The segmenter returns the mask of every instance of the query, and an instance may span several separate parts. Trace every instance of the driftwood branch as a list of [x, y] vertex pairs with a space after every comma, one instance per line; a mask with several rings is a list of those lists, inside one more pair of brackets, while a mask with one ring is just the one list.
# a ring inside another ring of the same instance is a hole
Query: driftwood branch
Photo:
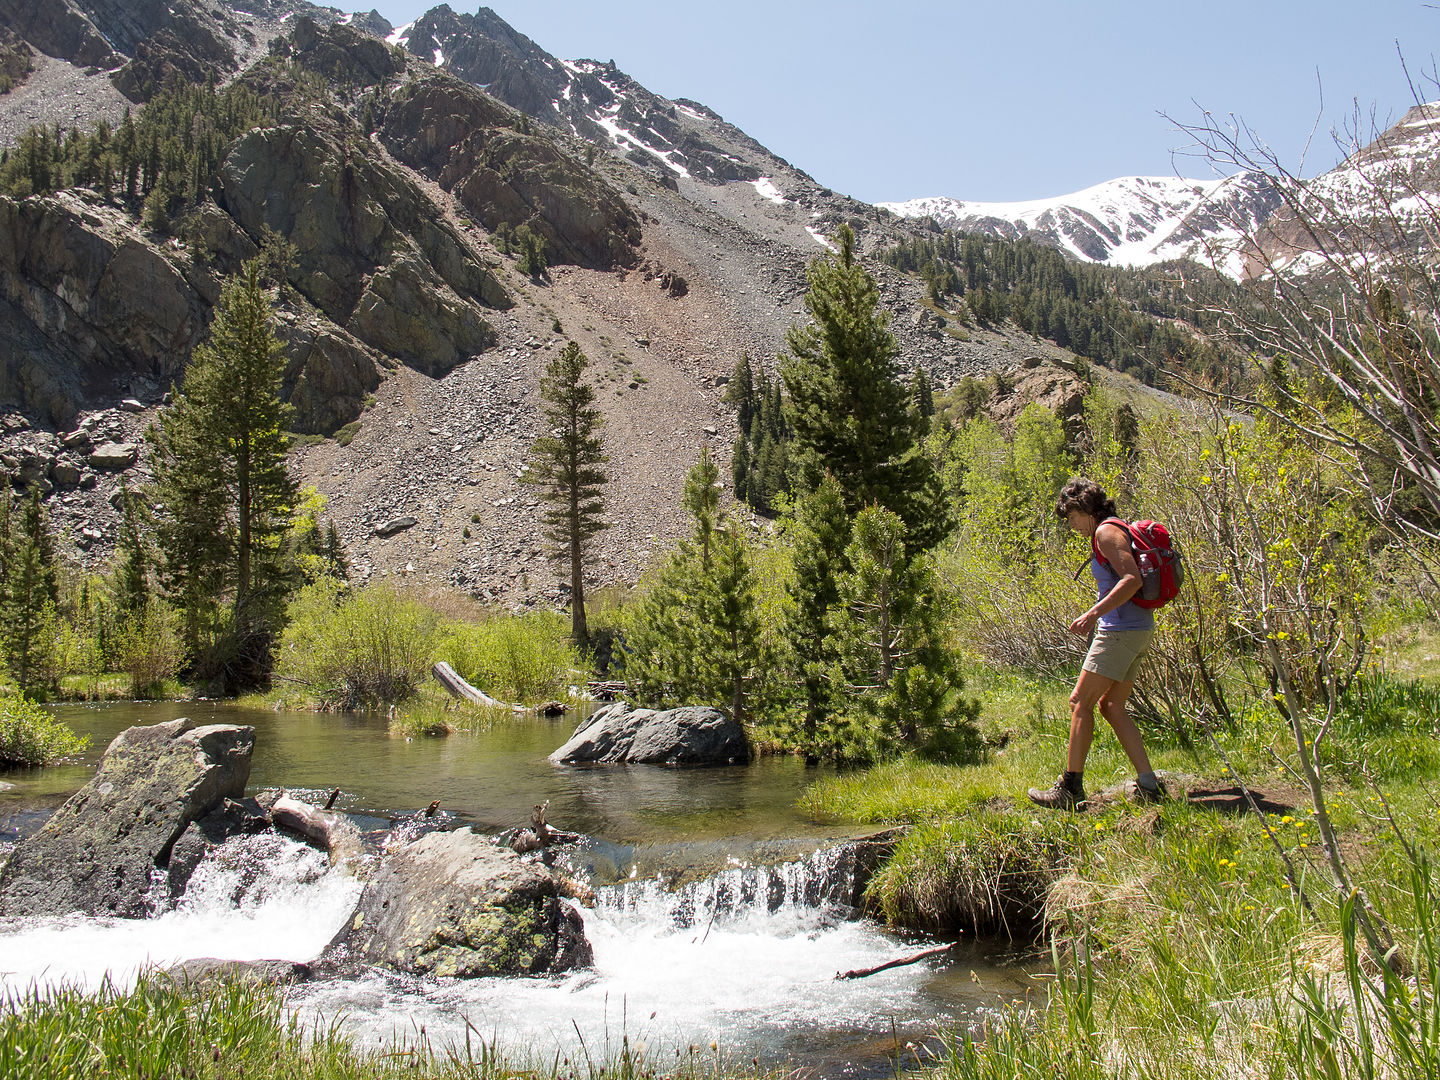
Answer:
[[269, 810], [274, 825], [325, 849], [334, 864], [348, 863], [360, 858], [364, 852], [362, 839], [356, 827], [344, 813], [326, 809], [322, 809], [296, 799], [286, 794], [274, 801]]
[[486, 707], [522, 712], [527, 711], [525, 706], [505, 703], [491, 697], [472, 685], [462, 677], [447, 663], [442, 661], [435, 664], [432, 669], [432, 674], [455, 698]]
[[926, 959], [943, 955], [957, 948], [958, 942], [925, 950], [909, 956], [896, 959], [873, 967], [858, 969], [836, 974], [835, 980], [846, 980], [862, 978], [897, 967], [910, 965]]

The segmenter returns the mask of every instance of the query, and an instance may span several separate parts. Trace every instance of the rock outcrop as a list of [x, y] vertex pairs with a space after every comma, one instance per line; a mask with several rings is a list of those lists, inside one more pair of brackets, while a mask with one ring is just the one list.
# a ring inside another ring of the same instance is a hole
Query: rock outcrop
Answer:
[[105, 752], [95, 777], [59, 809], [40, 831], [20, 844], [0, 874], [0, 916], [60, 915], [76, 911], [132, 917], [144, 917], [154, 871], [168, 865], [174, 845], [191, 823], [207, 815], [227, 798], [241, 798], [250, 772], [255, 729], [238, 725], [200, 725], [194, 720], [180, 719], [152, 726], [130, 728], [118, 735]]
[[544, 238], [548, 261], [605, 269], [636, 265], [641, 232], [635, 212], [595, 173], [559, 149], [549, 137], [527, 133], [519, 115], [473, 87], [439, 74], [415, 80], [406, 96], [391, 106], [380, 135], [397, 159], [433, 177], [488, 229], [527, 224]]
[[742, 763], [750, 760], [749, 746], [742, 726], [718, 710], [710, 707], [688, 707], [662, 711], [644, 709], [634, 710], [623, 700], [602, 708], [581, 723], [570, 740], [549, 756], [555, 764], [597, 763], [604, 764], [639, 763], [673, 765], [700, 765]]
[[461, 977], [540, 974], [588, 966], [593, 956], [579, 914], [560, 898], [558, 883], [548, 870], [467, 829], [451, 832], [433, 832], [391, 853], [382, 868], [367, 882], [351, 922], [332, 942], [330, 953], [343, 946], [353, 958], [413, 974]]

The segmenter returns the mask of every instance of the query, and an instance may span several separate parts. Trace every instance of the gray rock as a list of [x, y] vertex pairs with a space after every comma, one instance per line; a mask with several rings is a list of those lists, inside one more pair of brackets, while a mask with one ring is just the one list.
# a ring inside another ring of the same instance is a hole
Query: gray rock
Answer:
[[87, 458], [87, 463], [96, 470], [117, 471], [127, 469], [135, 464], [139, 451], [135, 444], [107, 442], [96, 448]]
[[82, 470], [77, 466], [68, 462], [59, 462], [51, 469], [51, 478], [57, 487], [64, 488], [72, 488], [78, 486], [82, 476]]
[[646, 709], [634, 710], [623, 700], [600, 709], [582, 722], [570, 740], [549, 756], [554, 764], [595, 763], [611, 764], [634, 763], [685, 765], [740, 763], [750, 760], [749, 746], [742, 726], [715, 708], [691, 707], [660, 711]]
[[354, 958], [409, 973], [466, 978], [558, 972], [589, 965], [593, 957], [579, 914], [560, 898], [558, 882], [548, 870], [467, 829], [451, 832], [432, 832], [396, 850], [366, 884], [352, 920], [331, 943], [332, 952], [343, 944]]
[[121, 411], [129, 413], [139, 413], [144, 411], [145, 407], [143, 403], [134, 398], [126, 398], [121, 401], [119, 407]]
[[374, 527], [374, 535], [382, 538], [391, 536], [410, 528], [419, 522], [414, 516], [404, 516], [385, 521], [385, 522]]
[[187, 718], [147, 727], [133, 727], [119, 734], [104, 753], [95, 777], [56, 812], [38, 833], [21, 842], [0, 874], [0, 916], [59, 915], [74, 912], [143, 917], [154, 870], [168, 865], [173, 846], [190, 823], [206, 815], [226, 798], [240, 798], [250, 773], [254, 728], [229, 725], [200, 726]]

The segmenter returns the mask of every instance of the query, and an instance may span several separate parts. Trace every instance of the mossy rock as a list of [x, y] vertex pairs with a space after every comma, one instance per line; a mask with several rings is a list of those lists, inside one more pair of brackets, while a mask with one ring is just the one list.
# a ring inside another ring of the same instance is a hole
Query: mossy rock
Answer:
[[556, 879], [544, 867], [467, 830], [430, 833], [394, 853], [366, 885], [354, 915], [331, 945], [332, 952], [344, 946], [354, 958], [413, 974], [464, 978], [552, 973], [589, 965], [593, 956], [579, 914], [560, 898]]

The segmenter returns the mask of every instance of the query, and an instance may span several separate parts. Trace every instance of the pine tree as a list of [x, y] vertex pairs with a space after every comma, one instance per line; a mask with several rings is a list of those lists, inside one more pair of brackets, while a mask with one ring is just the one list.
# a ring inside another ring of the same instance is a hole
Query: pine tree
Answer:
[[887, 329], [888, 315], [878, 308], [879, 288], [857, 259], [853, 232], [842, 226], [835, 238], [840, 250], [811, 264], [806, 302], [812, 321], [787, 333], [788, 354], [781, 357], [781, 374], [788, 397], [785, 419], [793, 433], [794, 455], [804, 487], [812, 490], [828, 471], [839, 481], [851, 514], [875, 502], [898, 513], [924, 547], [937, 541], [946, 527], [930, 463], [917, 450], [923, 422], [911, 406], [910, 394], [898, 377], [896, 339]]
[[736, 364], [726, 391], [724, 400], [736, 410], [737, 423], [741, 432], [748, 432], [757, 407], [755, 382], [751, 362], [748, 354], [744, 354]]
[[573, 340], [549, 362], [541, 384], [545, 420], [552, 434], [538, 438], [531, 448], [527, 480], [543, 486], [542, 498], [550, 505], [542, 517], [555, 557], [568, 562], [571, 591], [572, 637], [578, 647], [585, 648], [589, 641], [584, 604], [584, 556], [588, 540], [607, 526], [601, 519], [603, 508], [602, 490], [608, 476], [600, 467], [608, 460], [598, 431], [604, 418], [594, 403], [594, 390], [582, 379], [588, 360]]
[[516, 270], [536, 281], [548, 279], [548, 266], [544, 239], [527, 224], [523, 224], [514, 233], [513, 244], [518, 253]]
[[929, 377], [924, 368], [917, 368], [913, 379], [911, 392], [915, 409], [921, 418], [928, 421], [934, 414], [935, 410], [933, 392]]
[[625, 645], [627, 682], [638, 700], [654, 707], [728, 701], [734, 717], [744, 720], [751, 685], [764, 668], [759, 621], [754, 602], [754, 577], [746, 544], [734, 525], [718, 516], [717, 469], [704, 451], [686, 480], [686, 504], [696, 522], [692, 537], [679, 545], [658, 574], [639, 611]]
[[942, 646], [930, 558], [907, 550], [904, 524], [895, 513], [874, 505], [857, 514], [845, 558], [849, 568], [838, 578], [839, 605], [832, 610], [830, 621], [840, 659], [839, 668], [853, 703], [841, 753], [855, 758], [872, 759], [907, 749], [931, 756], [960, 759], [973, 758], [980, 746], [975, 724], [979, 703], [963, 699], [964, 681], [949, 650]]
[[201, 677], [223, 676], [230, 687], [257, 683], [268, 670], [270, 641], [283, 619], [282, 599], [293, 578], [283, 554], [297, 489], [286, 465], [287, 431], [293, 410], [279, 398], [286, 356], [271, 327], [272, 305], [261, 283], [261, 264], [252, 260], [222, 291], [208, 339], [195, 349], [183, 387], [174, 406], [149, 433], [154, 448], [155, 502], [164, 508], [157, 515], [157, 540], [163, 559], [161, 582], [183, 614], [186, 644]]
[[48, 681], [55, 647], [54, 634], [58, 586], [53, 544], [37, 490], [26, 503], [18, 525], [13, 519], [8, 497], [0, 500], [0, 547], [3, 551], [3, 586], [0, 592], [5, 648], [8, 667], [23, 695], [33, 686]]
[[787, 586], [793, 604], [788, 611], [783, 630], [791, 668], [798, 678], [802, 712], [798, 746], [811, 763], [827, 752], [833, 753], [837, 740], [834, 729], [839, 700], [831, 673], [838, 659], [831, 627], [831, 612], [839, 603], [838, 578], [845, 568], [845, 551], [849, 542], [851, 523], [845, 509], [843, 493], [833, 476], [827, 475], [819, 485], [796, 503], [791, 556], [794, 573]]
[[695, 537], [701, 548], [701, 571], [707, 574], [711, 568], [711, 547], [718, 516], [719, 490], [718, 483], [719, 471], [711, 457], [708, 446], [702, 446], [698, 461], [687, 476], [683, 496], [683, 504], [696, 523]]
[[119, 532], [113, 590], [115, 607], [123, 619], [144, 610], [150, 595], [149, 578], [150, 561], [140, 527], [139, 514], [135, 496], [122, 478], [121, 491], [122, 520]]

